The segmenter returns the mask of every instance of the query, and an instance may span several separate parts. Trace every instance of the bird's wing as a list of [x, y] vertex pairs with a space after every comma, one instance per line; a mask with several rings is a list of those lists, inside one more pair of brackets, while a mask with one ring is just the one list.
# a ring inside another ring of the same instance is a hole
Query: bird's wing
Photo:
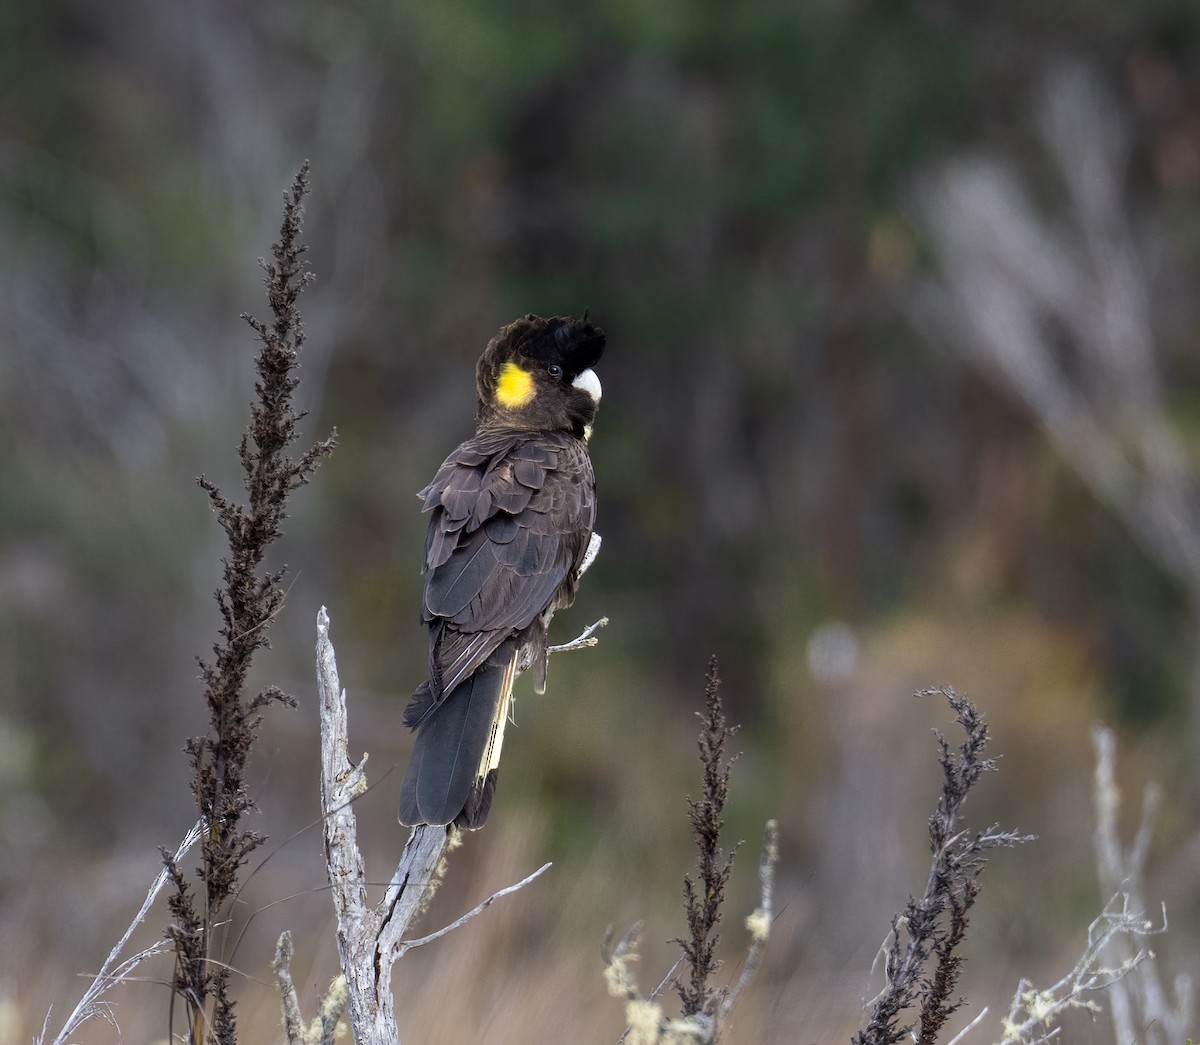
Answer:
[[426, 548], [423, 612], [431, 628], [430, 675], [435, 703], [479, 667], [506, 638], [525, 629], [564, 591], [568, 600], [573, 596], [573, 582], [588, 541], [595, 517], [594, 477], [585, 446], [570, 436], [523, 433], [498, 447], [478, 439], [466, 442], [444, 464], [422, 495], [431, 517]]

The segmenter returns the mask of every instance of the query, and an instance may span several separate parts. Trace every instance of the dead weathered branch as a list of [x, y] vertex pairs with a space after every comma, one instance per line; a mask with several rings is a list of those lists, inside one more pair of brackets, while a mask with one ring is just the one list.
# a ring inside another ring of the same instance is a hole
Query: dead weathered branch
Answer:
[[318, 614], [317, 668], [322, 740], [322, 806], [327, 866], [338, 924], [339, 957], [346, 980], [349, 1017], [357, 1045], [395, 1045], [399, 1040], [390, 985], [392, 967], [407, 951], [437, 939], [482, 913], [496, 900], [524, 887], [548, 869], [549, 863], [516, 884], [499, 891], [449, 925], [420, 939], [405, 940], [409, 929], [424, 910], [445, 873], [445, 855], [460, 843], [461, 835], [456, 829], [422, 825], [413, 829], [382, 899], [373, 906], [368, 903], [364, 863], [358, 843], [352, 802], [366, 790], [366, 754], [357, 764], [349, 760], [346, 699], [340, 684], [325, 607]]
[[380, 939], [386, 927], [393, 927], [388, 935], [398, 939], [418, 912], [448, 841], [445, 828], [414, 828], [382, 904], [372, 907], [368, 902], [364, 863], [357, 841], [357, 826], [351, 802], [366, 790], [366, 756], [356, 765], [348, 757], [347, 714], [344, 691], [340, 687], [334, 649], [329, 638], [329, 618], [323, 606], [318, 615], [317, 667], [322, 741], [322, 806], [326, 860], [336, 914], [340, 964], [347, 981], [349, 1016], [357, 1042], [378, 1045], [399, 1041], [389, 983], [393, 951], [390, 940]]

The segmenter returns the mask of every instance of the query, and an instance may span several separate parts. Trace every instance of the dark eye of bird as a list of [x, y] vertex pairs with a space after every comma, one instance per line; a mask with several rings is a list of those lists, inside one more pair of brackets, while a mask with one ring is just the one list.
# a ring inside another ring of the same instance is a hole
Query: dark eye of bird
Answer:
[[556, 364], [551, 364], [547, 367], [547, 371], [552, 378], [558, 379], [563, 376], [563, 371], [562, 367]]

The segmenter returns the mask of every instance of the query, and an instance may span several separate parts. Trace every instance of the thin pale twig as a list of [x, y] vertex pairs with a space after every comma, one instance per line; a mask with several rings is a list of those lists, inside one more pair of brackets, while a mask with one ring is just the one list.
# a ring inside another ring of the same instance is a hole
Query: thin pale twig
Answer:
[[738, 980], [725, 996], [720, 1007], [720, 1019], [727, 1017], [737, 1003], [761, 962], [767, 943], [773, 912], [774, 873], [778, 858], [778, 822], [771, 818], [766, 822], [759, 867], [760, 889], [760, 906], [746, 921], [751, 924], [751, 939], [744, 966]]
[[554, 865], [548, 862], [519, 882], [504, 888], [494, 893], [471, 910], [453, 922], [426, 936], [417, 939], [401, 941], [397, 946], [396, 958], [402, 957], [407, 951], [430, 943], [444, 936], [463, 925], [481, 913], [495, 901], [519, 890], [537, 878]]
[[[677, 970], [686, 958], [681, 955], [657, 986], [646, 997], [645, 1001], [654, 1001], [666, 986], [673, 983]], [[621, 1035], [617, 1040], [616, 1045], [622, 1045], [633, 1027], [627, 1024]], [[624, 958], [624, 951], [628, 950], [623, 940], [622, 945], [618, 950], [622, 952], [619, 956]]]
[[977, 1026], [988, 1012], [990, 1007], [984, 1006], [977, 1016], [950, 1040], [946, 1045], [958, 1045], [967, 1034]]
[[661, 993], [664, 988], [672, 982], [679, 967], [684, 960], [684, 956], [680, 955], [670, 969], [660, 982], [650, 993], [646, 999], [652, 1001]]

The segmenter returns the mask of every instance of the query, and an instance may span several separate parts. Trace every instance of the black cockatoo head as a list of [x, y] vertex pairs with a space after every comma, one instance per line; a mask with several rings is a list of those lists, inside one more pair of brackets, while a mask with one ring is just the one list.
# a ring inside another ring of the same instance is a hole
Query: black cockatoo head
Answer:
[[601, 396], [601, 384], [593, 369], [603, 353], [606, 340], [604, 332], [588, 320], [585, 312], [583, 317], [540, 317], [530, 314], [502, 328], [487, 346], [477, 365], [477, 387], [479, 398], [478, 422], [547, 431], [569, 431], [581, 438], [588, 438]]

